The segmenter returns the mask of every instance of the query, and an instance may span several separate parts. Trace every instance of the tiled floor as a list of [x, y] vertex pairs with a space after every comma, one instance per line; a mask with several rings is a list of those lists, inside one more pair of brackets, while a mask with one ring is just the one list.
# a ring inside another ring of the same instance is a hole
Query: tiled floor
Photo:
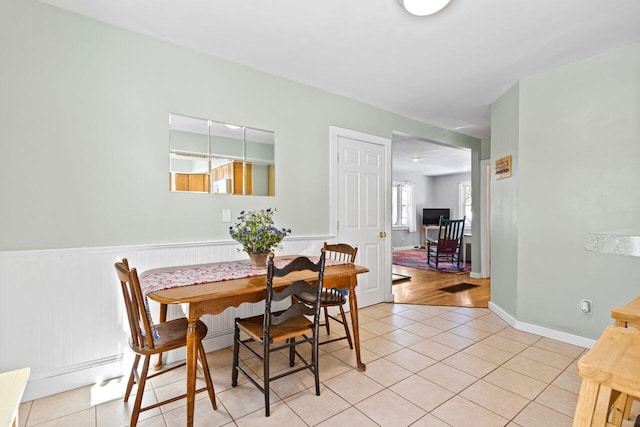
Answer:
[[[245, 380], [235, 388], [230, 387], [232, 351], [228, 348], [208, 354], [218, 401], [218, 410], [214, 412], [205, 392], [197, 395], [195, 424], [201, 426], [357, 426], [523, 426], [571, 426], [580, 385], [576, 362], [586, 349], [515, 330], [487, 309], [388, 304], [380, 304], [360, 311], [362, 351], [368, 369], [363, 374], [355, 370], [355, 355], [344, 340], [321, 346], [320, 370], [322, 383], [320, 396], [315, 396], [312, 376], [306, 371], [272, 382], [272, 416], [265, 419], [262, 394]], [[21, 404], [20, 426], [122, 426], [128, 424], [132, 399], [126, 405], [121, 398], [94, 405], [96, 387], [86, 387]], [[141, 414], [140, 426], [183, 426], [186, 418], [185, 401], [183, 400]], [[151, 402], [184, 392], [184, 371], [177, 370], [152, 381], [147, 387], [144, 400]], [[101, 386], [102, 390], [122, 392], [122, 381], [115, 380]], [[287, 359], [272, 357], [274, 371], [287, 365]], [[248, 361], [250, 367], [259, 372], [259, 366]], [[336, 323], [331, 332], [341, 330]]]

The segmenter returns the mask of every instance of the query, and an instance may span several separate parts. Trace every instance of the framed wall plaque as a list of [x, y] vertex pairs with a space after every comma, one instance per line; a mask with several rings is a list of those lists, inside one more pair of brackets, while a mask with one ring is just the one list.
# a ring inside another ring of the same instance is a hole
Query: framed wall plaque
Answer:
[[509, 155], [498, 159], [495, 162], [495, 173], [496, 179], [502, 179], [506, 178], [511, 177], [512, 171], [511, 155]]

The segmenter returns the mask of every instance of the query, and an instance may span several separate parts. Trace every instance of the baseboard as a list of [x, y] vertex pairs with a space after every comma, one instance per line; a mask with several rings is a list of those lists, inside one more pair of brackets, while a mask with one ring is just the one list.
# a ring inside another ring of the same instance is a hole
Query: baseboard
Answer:
[[486, 278], [482, 273], [472, 272], [470, 272], [470, 278], [477, 279], [482, 279]]
[[586, 348], [592, 348], [596, 341], [595, 340], [553, 329], [542, 326], [520, 321], [516, 319], [494, 303], [489, 302], [489, 309], [511, 326], [518, 330], [538, 335], [566, 343]]
[[417, 249], [420, 247], [415, 245], [414, 246], [410, 246], [394, 247], [393, 246], [392, 251], [404, 250]]
[[[31, 376], [22, 399], [25, 402], [84, 386], [100, 384], [107, 380], [120, 377], [129, 374], [134, 355], [130, 352], [117, 355], [112, 357], [94, 361], [87, 364], [71, 366], [63, 370], [39, 374]], [[211, 337], [207, 337], [202, 342], [206, 352], [210, 352], [231, 346], [233, 342], [233, 330], [228, 330]], [[163, 360], [167, 363], [185, 361], [185, 349], [177, 349], [164, 355]], [[155, 362], [156, 358], [151, 358]]]

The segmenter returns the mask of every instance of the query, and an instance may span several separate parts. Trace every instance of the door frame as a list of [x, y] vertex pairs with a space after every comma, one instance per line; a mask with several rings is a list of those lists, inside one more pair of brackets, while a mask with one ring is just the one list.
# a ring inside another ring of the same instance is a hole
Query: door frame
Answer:
[[338, 140], [340, 136], [365, 141], [369, 143], [383, 146], [386, 160], [385, 164], [385, 182], [382, 184], [383, 192], [380, 196], [384, 203], [384, 210], [385, 214], [384, 229], [386, 236], [383, 243], [384, 253], [383, 271], [383, 275], [384, 302], [393, 302], [393, 298], [391, 276], [391, 264], [392, 260], [391, 253], [391, 209], [390, 190], [392, 183], [391, 154], [391, 138], [386, 138], [361, 132], [330, 125], [330, 154], [329, 169], [330, 187], [329, 210], [330, 234], [339, 240], [339, 231], [337, 225], [338, 211]]

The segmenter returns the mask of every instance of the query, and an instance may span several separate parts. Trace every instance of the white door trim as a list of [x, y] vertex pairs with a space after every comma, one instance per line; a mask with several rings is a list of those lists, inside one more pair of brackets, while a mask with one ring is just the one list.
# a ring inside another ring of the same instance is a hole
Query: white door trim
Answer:
[[330, 188], [329, 212], [330, 226], [330, 234], [337, 237], [338, 233], [337, 225], [338, 211], [338, 140], [340, 136], [355, 139], [365, 140], [371, 143], [383, 146], [386, 159], [386, 169], [385, 173], [386, 177], [383, 187], [385, 189], [382, 197], [384, 201], [385, 211], [385, 223], [384, 227], [387, 236], [384, 242], [385, 255], [384, 266], [385, 271], [384, 290], [384, 300], [387, 302], [393, 302], [393, 298], [391, 280], [391, 209], [391, 204], [389, 190], [392, 184], [391, 155], [391, 139], [351, 130], [334, 126], [330, 126], [330, 157], [329, 166]]

